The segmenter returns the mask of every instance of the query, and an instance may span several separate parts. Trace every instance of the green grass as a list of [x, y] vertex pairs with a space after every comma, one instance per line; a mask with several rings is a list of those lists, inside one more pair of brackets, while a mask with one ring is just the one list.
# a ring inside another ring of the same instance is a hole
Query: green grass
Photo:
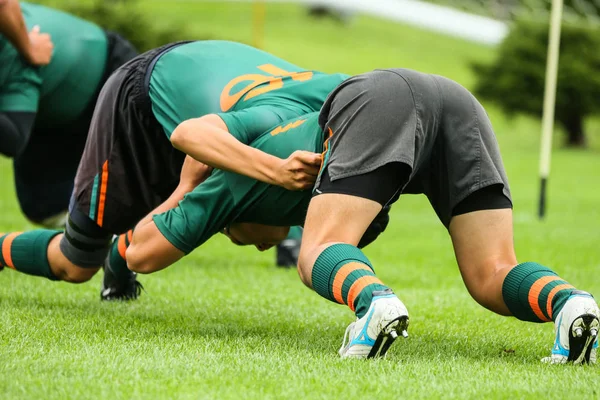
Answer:
[[[380, 277], [397, 291], [411, 312], [410, 338], [394, 344], [386, 360], [371, 362], [338, 360], [336, 351], [352, 315], [349, 309], [327, 302], [301, 285], [296, 272], [273, 268], [274, 254], [233, 247], [223, 238], [216, 238], [170, 269], [140, 279], [147, 289], [139, 301], [123, 304], [105, 304], [98, 302], [100, 277], [81, 285], [55, 283], [5, 270], [0, 277], [0, 399], [64, 399], [253, 398], [257, 399], [348, 398], [599, 398], [599, 369], [541, 365], [538, 360], [548, 352], [553, 340], [552, 326], [523, 323], [495, 315], [479, 307], [467, 294], [457, 269], [448, 235], [422, 196], [406, 196], [393, 208], [391, 225], [381, 239], [366, 250]], [[536, 221], [538, 121], [526, 118], [507, 119], [490, 107], [514, 195], [516, 248], [521, 261], [535, 260], [550, 266], [578, 287], [600, 294], [598, 241], [600, 162], [597, 149], [585, 152], [556, 149], [549, 195], [549, 216], [545, 222]], [[473, 60], [490, 60], [494, 50], [369, 18], [358, 18], [350, 28], [326, 21], [311, 22], [297, 6], [269, 6], [264, 48], [297, 63], [322, 70], [355, 73], [378, 67], [403, 66], [443, 74], [470, 86], [474, 81], [467, 65]], [[147, 1], [149, 11], [157, 16], [157, 23], [193, 22], [196, 34], [249, 41], [248, 6], [180, 3], [178, 10], [169, 2]], [[0, 160], [0, 231], [31, 229], [17, 209], [9, 161]]]

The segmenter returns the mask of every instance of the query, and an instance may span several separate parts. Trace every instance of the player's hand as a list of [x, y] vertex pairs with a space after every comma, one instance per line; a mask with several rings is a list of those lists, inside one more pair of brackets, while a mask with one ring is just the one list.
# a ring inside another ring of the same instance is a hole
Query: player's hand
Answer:
[[182, 168], [180, 176], [180, 182], [179, 186], [182, 188], [186, 188], [191, 191], [209, 177], [212, 171], [211, 167], [198, 161], [191, 157], [188, 154], [185, 158]]
[[294, 151], [287, 159], [283, 160], [276, 171], [278, 185], [290, 190], [302, 190], [311, 188], [315, 182], [319, 172], [322, 160], [321, 154], [304, 151]]
[[51, 60], [54, 46], [48, 33], [40, 33], [40, 27], [36, 25], [29, 33], [30, 46], [29, 51], [26, 57], [28, 62], [32, 64], [32, 65], [41, 66], [49, 64]]

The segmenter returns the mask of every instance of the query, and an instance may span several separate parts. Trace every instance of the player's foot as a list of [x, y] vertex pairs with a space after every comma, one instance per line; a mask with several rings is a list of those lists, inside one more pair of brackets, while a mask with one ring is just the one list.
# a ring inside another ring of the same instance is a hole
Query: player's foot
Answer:
[[569, 298], [556, 318], [555, 323], [556, 339], [550, 356], [541, 360], [547, 363], [558, 364], [572, 362], [575, 364], [595, 363], [598, 344], [598, 334], [600, 322], [600, 311], [594, 299], [590, 294], [580, 291], [574, 291]]
[[300, 250], [301, 240], [293, 239], [284, 239], [276, 248], [277, 255], [276, 258], [276, 264], [278, 267], [291, 268], [296, 267]]
[[363, 358], [384, 357], [387, 351], [400, 333], [404, 338], [408, 336], [407, 330], [409, 321], [408, 312], [405, 306], [391, 290], [373, 292], [372, 302], [365, 316], [350, 324], [346, 330], [342, 346], [339, 351], [341, 358]]
[[115, 276], [107, 265], [108, 263], [108, 258], [103, 269], [104, 275], [101, 293], [101, 300], [111, 301], [116, 300], [133, 300], [138, 298], [143, 288], [142, 284], [136, 280], [136, 272], [129, 271], [124, 279]]

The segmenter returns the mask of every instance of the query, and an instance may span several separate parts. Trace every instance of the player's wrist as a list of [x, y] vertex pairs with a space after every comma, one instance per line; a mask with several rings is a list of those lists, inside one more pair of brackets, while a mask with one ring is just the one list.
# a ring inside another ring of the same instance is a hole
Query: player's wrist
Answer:
[[274, 156], [270, 156], [268, 165], [266, 170], [267, 176], [270, 181], [269, 183], [273, 185], [282, 186], [284, 182], [284, 178], [281, 173], [285, 160], [279, 158]]
[[279, 175], [277, 171], [281, 168], [281, 162], [284, 161], [279, 158], [260, 151], [256, 152], [253, 151], [254, 155], [248, 159], [255, 161], [254, 169], [259, 173], [258, 181], [259, 180], [272, 185], [280, 185], [280, 179]]

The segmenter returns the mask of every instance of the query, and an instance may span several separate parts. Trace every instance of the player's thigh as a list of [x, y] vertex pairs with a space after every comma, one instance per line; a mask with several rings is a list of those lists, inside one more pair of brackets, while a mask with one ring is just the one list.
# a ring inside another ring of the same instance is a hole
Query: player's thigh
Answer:
[[310, 202], [304, 227], [304, 234], [300, 252], [299, 263], [301, 277], [305, 283], [309, 282], [313, 264], [320, 253], [328, 244], [340, 242], [357, 246], [369, 226], [385, 205], [391, 202], [407, 181], [411, 170], [408, 165], [401, 163], [389, 163], [368, 173], [335, 180], [332, 181], [326, 168], [322, 173], [313, 198]]
[[85, 129], [73, 132], [58, 127], [51, 131], [34, 131], [30, 141], [22, 154], [14, 160], [14, 171], [17, 196], [23, 213], [33, 222], [40, 223], [67, 211], [80, 156], [81, 157], [87, 133]]
[[305, 223], [299, 258], [300, 275], [305, 283], [310, 282], [310, 277], [312, 273], [312, 267], [320, 252], [328, 245], [335, 243], [346, 243], [356, 246], [371, 222], [382, 208], [381, 204], [372, 200], [345, 194], [327, 193], [314, 197], [310, 202]]
[[34, 182], [23, 179], [15, 170], [15, 184], [17, 196], [22, 212], [31, 222], [51, 228], [58, 228], [63, 226], [64, 218], [62, 218], [68, 209], [69, 201], [73, 187], [73, 178], [60, 181], [56, 180], [52, 182]]

